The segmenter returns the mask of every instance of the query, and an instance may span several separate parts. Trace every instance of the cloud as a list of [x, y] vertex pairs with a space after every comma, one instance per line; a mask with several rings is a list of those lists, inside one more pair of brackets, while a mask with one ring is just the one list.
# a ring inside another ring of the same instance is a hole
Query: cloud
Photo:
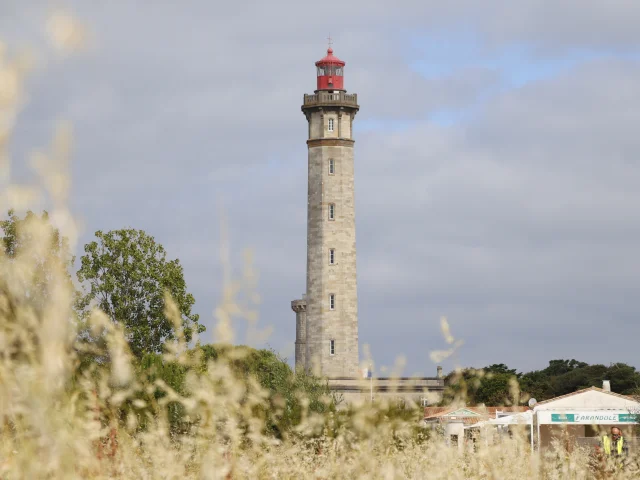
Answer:
[[[89, 51], [63, 61], [45, 57], [40, 74], [31, 81], [31, 102], [22, 114], [13, 147], [20, 179], [28, 177], [21, 159], [30, 146], [47, 145], [52, 121], [62, 115], [75, 123], [73, 209], [87, 222], [83, 242], [96, 230], [131, 226], [147, 230], [184, 264], [189, 289], [197, 296], [196, 308], [212, 330], [211, 313], [220, 293], [218, 198], [222, 198], [230, 230], [235, 269], [240, 270], [240, 249], [253, 246], [260, 275], [261, 321], [276, 327], [270, 345], [289, 354], [294, 340], [294, 315], [288, 305], [305, 290], [306, 206], [306, 124], [300, 109], [303, 94], [315, 89], [314, 62], [324, 54], [324, 38], [331, 32], [336, 54], [346, 61], [346, 89], [358, 94], [362, 109], [355, 120], [358, 270], [361, 343], [370, 343], [377, 364], [392, 365], [397, 355], [406, 354], [409, 372], [435, 373], [428, 352], [446, 348], [437, 323], [446, 314], [455, 336], [466, 343], [444, 366], [506, 363], [518, 368], [540, 368], [549, 358], [574, 357], [589, 361], [633, 361], [638, 273], [638, 162], [639, 42], [635, 21], [638, 7], [628, 2], [470, 2], [397, 2], [393, 6], [356, 0], [332, 9], [297, 1], [159, 3], [152, 8], [120, 4], [70, 3], [93, 34]], [[12, 16], [0, 18], [0, 28], [15, 45], [44, 25], [44, 6], [32, 2], [28, 11], [15, 4]], [[602, 345], [602, 329], [620, 331], [616, 353]]]
[[[359, 256], [377, 259], [360, 269], [362, 291], [369, 292], [374, 311], [383, 303], [390, 305], [384, 310], [394, 318], [394, 329], [403, 322], [407, 339], [425, 330], [424, 324], [415, 321], [419, 305], [432, 310], [429, 330], [434, 336], [437, 316], [445, 312], [454, 328], [462, 329], [469, 337], [465, 346], [484, 345], [488, 351], [462, 358], [475, 365], [479, 357], [498, 361], [494, 353], [521, 357], [521, 363], [531, 368], [549, 355], [561, 357], [576, 328], [594, 331], [587, 344], [570, 346], [584, 358], [606, 362], [616, 360], [605, 348], [590, 350], [598, 341], [597, 329], [607, 327], [635, 335], [635, 325], [628, 323], [638, 311], [627, 299], [635, 297], [640, 271], [635, 251], [640, 235], [640, 225], [632, 220], [639, 214], [640, 197], [635, 186], [640, 178], [639, 162], [635, 154], [640, 146], [632, 126], [639, 121], [631, 106], [639, 102], [640, 65], [608, 60], [585, 65], [557, 78], [499, 96], [474, 119], [473, 123], [448, 129], [425, 123], [385, 139], [372, 135], [359, 142], [368, 146], [358, 156], [360, 168], [358, 213], [369, 235], [359, 242]], [[520, 335], [524, 326], [563, 336], [565, 341], [523, 359], [521, 353], [543, 345], [529, 346], [529, 336]], [[402, 301], [388, 302], [384, 291], [403, 291]], [[511, 353], [493, 349], [506, 341]], [[632, 354], [619, 353], [626, 361], [633, 362]], [[396, 314], [392, 313], [400, 303], [404, 307]]]

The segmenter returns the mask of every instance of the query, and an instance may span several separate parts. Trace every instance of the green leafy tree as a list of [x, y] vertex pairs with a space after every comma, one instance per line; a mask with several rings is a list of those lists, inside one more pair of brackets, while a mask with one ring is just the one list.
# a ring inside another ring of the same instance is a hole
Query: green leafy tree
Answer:
[[[0, 264], [11, 268], [0, 268], [0, 299], [6, 306], [5, 313], [6, 327], [11, 328], [10, 324], [20, 316], [17, 311], [26, 309], [35, 314], [35, 318], [42, 320], [46, 314], [53, 290], [62, 282], [71, 294], [71, 302], [69, 314], [70, 320], [76, 322], [81, 331], [82, 327], [79, 313], [82, 308], [80, 292], [74, 286], [70, 272], [75, 259], [70, 251], [69, 242], [51, 222], [48, 214], [45, 210], [39, 215], [29, 210], [21, 217], [11, 208], [6, 219], [0, 220]], [[10, 346], [4, 349], [15, 359], [23, 359], [32, 358], [27, 352], [29, 344], [38, 345], [41, 332], [38, 324], [27, 323], [20, 326], [27, 333], [27, 337], [15, 337]], [[85, 362], [85, 356], [80, 352], [81, 362]]]
[[[229, 363], [233, 377], [238, 381], [246, 384], [252, 379], [257, 381], [268, 393], [266, 403], [261, 412], [253, 412], [265, 420], [265, 433], [282, 438], [301, 422], [305, 409], [311, 412], [323, 413], [335, 407], [323, 401], [323, 397], [329, 396], [330, 391], [326, 382], [317, 377], [300, 373], [294, 374], [288, 364], [273, 351], [264, 349], [257, 350], [246, 346], [216, 345], [200, 345], [186, 352], [192, 359], [199, 354], [199, 362], [187, 365], [168, 360], [161, 355], [154, 353], [145, 354], [136, 364], [136, 372], [150, 384], [160, 379], [173, 390], [183, 396], [190, 396], [193, 392], [189, 391], [186, 380], [188, 372], [193, 369], [198, 373], [205, 373], [210, 361], [218, 361], [223, 358]], [[171, 402], [166, 405], [168, 417], [172, 430], [185, 432], [196, 419], [186, 420], [184, 407], [179, 402]], [[158, 400], [166, 396], [165, 392], [157, 390], [152, 393], [145, 391], [140, 398], [148, 405], [146, 412], [152, 417], [157, 416]], [[137, 410], [131, 405], [127, 405], [123, 411], [123, 418], [128, 411]], [[139, 417], [144, 425], [146, 416], [137, 411]]]
[[565, 374], [577, 369], [580, 369], [588, 366], [587, 363], [578, 361], [574, 359], [569, 360], [561, 359], [556, 360], [549, 360], [549, 366], [543, 372], [548, 376], [557, 376]]
[[165, 249], [144, 231], [132, 229], [121, 229], [105, 233], [96, 231], [97, 240], [84, 246], [85, 255], [81, 259], [81, 267], [77, 273], [78, 280], [86, 285], [83, 299], [86, 305], [94, 303], [115, 322], [123, 325], [132, 351], [138, 358], [147, 353], [160, 353], [164, 342], [175, 337], [174, 325], [164, 314], [164, 292], [169, 291], [181, 314], [183, 331], [187, 341], [191, 340], [194, 332], [202, 333], [206, 328], [198, 322], [199, 316], [190, 311], [196, 300], [187, 290], [182, 267], [177, 259], [167, 261]]
[[511, 405], [514, 401], [511, 386], [512, 378], [517, 380], [520, 375], [515, 369], [510, 369], [504, 364], [494, 364], [481, 369], [468, 368], [452, 372], [445, 377], [445, 389], [441, 405], [447, 405], [455, 401], [461, 401], [470, 406], [482, 404], [488, 406]]
[[510, 380], [515, 376], [510, 373], [490, 373], [481, 379], [480, 385], [475, 392], [475, 397], [474, 402], [477, 404], [483, 404], [487, 406], [491, 406], [508, 405], [513, 403], [513, 399], [511, 399]]
[[542, 371], [531, 371], [523, 374], [519, 379], [521, 391], [531, 398], [534, 398], [538, 401], [542, 401], [553, 397], [553, 387], [551, 383], [551, 378]]
[[460, 400], [471, 406], [483, 403], [487, 405], [501, 405], [512, 401], [510, 389], [510, 379], [514, 377], [518, 380], [521, 393], [521, 403], [532, 397], [542, 401], [594, 386], [602, 388], [603, 380], [610, 380], [612, 391], [626, 395], [640, 395], [640, 373], [632, 366], [622, 363], [615, 363], [608, 366], [597, 364], [590, 365], [576, 360], [557, 359], [549, 361], [549, 366], [544, 369], [523, 373], [519, 373], [503, 364], [494, 364], [482, 369], [483, 374], [479, 374], [480, 370], [469, 368], [445, 376], [445, 389], [441, 405], [447, 405], [456, 400]]
[[614, 392], [618, 392], [626, 395], [635, 394], [640, 386], [640, 373], [632, 366], [621, 363], [616, 363], [609, 366], [607, 372], [607, 378], [611, 383], [611, 387]]
[[445, 378], [445, 389], [443, 393], [443, 399], [440, 404], [443, 405], [448, 405], [454, 402], [463, 402], [468, 405], [473, 406], [477, 404], [476, 394], [482, 383], [485, 374], [480, 370], [472, 368], [465, 368], [456, 370], [448, 374]]
[[[322, 398], [330, 394], [328, 384], [317, 377], [300, 372], [294, 374], [287, 362], [272, 350], [262, 349], [258, 350], [245, 346], [238, 346], [230, 347], [206, 345], [202, 347], [205, 361], [223, 355], [233, 358], [231, 365], [236, 376], [246, 381], [251, 377], [257, 379], [259, 384], [270, 393], [267, 407], [263, 413], [267, 432], [280, 438], [290, 432], [292, 427], [300, 423], [305, 408], [314, 413], [322, 413], [334, 408], [333, 404], [327, 405]], [[309, 402], [307, 408], [303, 405], [300, 395]], [[228, 355], [229, 348], [235, 350], [235, 355]]]
[[[50, 296], [53, 275], [56, 270], [62, 274], [70, 289], [75, 292], [71, 278], [70, 270], [74, 262], [74, 257], [70, 252], [68, 241], [50, 222], [48, 212], [44, 211], [40, 216], [28, 210], [22, 219], [11, 209], [6, 220], [0, 221], [1, 243], [4, 253], [0, 258], [10, 262], [22, 255], [29, 255], [30, 267], [23, 286], [32, 304], [40, 314]], [[16, 281], [19, 277], [13, 275], [12, 282]]]
[[601, 387], [603, 378], [604, 380], [608, 371], [606, 365], [599, 365], [588, 365], [573, 369], [563, 374], [551, 378], [551, 382], [553, 389], [553, 396], [558, 396], [568, 394], [584, 388], [588, 388], [592, 386]]
[[493, 364], [488, 366], [483, 369], [485, 373], [505, 374], [509, 374], [515, 376], [520, 376], [515, 369], [509, 369], [506, 364]]
[[551, 360], [548, 367], [542, 370], [530, 372], [522, 375], [520, 379], [521, 390], [540, 401], [562, 395], [593, 386], [602, 388], [603, 380], [610, 380], [612, 391], [627, 395], [635, 393], [640, 385], [640, 373], [636, 371], [635, 367], [620, 363], [615, 363], [608, 366], [597, 364], [592, 365], [572, 359], [573, 360]]

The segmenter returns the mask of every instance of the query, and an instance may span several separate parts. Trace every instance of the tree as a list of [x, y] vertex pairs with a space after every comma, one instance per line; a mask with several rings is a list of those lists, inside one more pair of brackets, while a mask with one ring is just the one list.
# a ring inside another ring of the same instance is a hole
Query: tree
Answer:
[[515, 376], [519, 376], [516, 369], [509, 369], [506, 364], [493, 364], [488, 366], [483, 369], [485, 373], [508, 374]]
[[533, 371], [523, 374], [519, 379], [521, 391], [526, 394], [531, 398], [534, 398], [538, 401], [542, 401], [554, 397], [553, 392], [553, 388], [551, 384], [551, 378], [544, 373], [544, 371]]
[[631, 394], [635, 394], [640, 386], [640, 373], [636, 371], [635, 367], [627, 365], [623, 363], [617, 363], [610, 365], [607, 371], [607, 378], [611, 383], [611, 387], [612, 391], [628, 395]]
[[[50, 222], [46, 210], [39, 216], [28, 210], [22, 219], [11, 208], [8, 212], [8, 218], [0, 221], [0, 314], [4, 338], [3, 355], [8, 355], [14, 360], [24, 360], [33, 359], [41, 338], [41, 323], [45, 317], [47, 303], [52, 300], [53, 290], [62, 283], [69, 288], [69, 292], [74, 292], [69, 269], [74, 260], [69, 251], [68, 242]], [[37, 322], [32, 322], [30, 318], [35, 318]]]
[[517, 380], [520, 375], [515, 369], [510, 369], [504, 364], [493, 364], [482, 369], [468, 368], [453, 372], [445, 377], [445, 388], [441, 405], [447, 405], [457, 401], [461, 401], [470, 406], [481, 404], [488, 406], [498, 406], [520, 401], [520, 399], [513, 399], [512, 380]]
[[608, 367], [601, 364], [590, 365], [581, 361], [571, 360], [551, 360], [548, 367], [542, 370], [530, 372], [521, 376], [520, 383], [522, 391], [527, 393], [540, 401], [562, 395], [593, 386], [602, 387], [604, 380], [610, 380], [612, 391], [627, 395], [634, 393], [640, 385], [640, 373], [636, 371], [635, 367], [620, 363], [613, 364]]
[[556, 359], [550, 361], [547, 368], [520, 374], [503, 364], [493, 364], [481, 370], [470, 368], [451, 373], [445, 377], [445, 389], [441, 405], [447, 405], [456, 400], [461, 400], [470, 405], [482, 404], [489, 405], [499, 405], [512, 400], [510, 390], [510, 381], [514, 376], [518, 381], [522, 394], [520, 399], [522, 403], [528, 398], [534, 398], [538, 401], [542, 401], [594, 386], [602, 388], [603, 380], [609, 380], [613, 392], [625, 395], [640, 394], [640, 373], [632, 366], [622, 363], [614, 363], [608, 367], [601, 364], [589, 364], [575, 360]]
[[142, 230], [122, 229], [105, 233], [96, 231], [97, 240], [84, 246], [85, 254], [81, 259], [81, 267], [77, 273], [78, 280], [86, 284], [84, 299], [87, 305], [92, 301], [115, 322], [123, 325], [132, 351], [138, 358], [147, 353], [161, 353], [163, 342], [175, 338], [174, 324], [164, 315], [164, 292], [168, 291], [180, 311], [183, 331], [187, 341], [191, 340], [194, 332], [202, 333], [206, 328], [198, 322], [199, 316], [190, 312], [196, 300], [187, 292], [182, 267], [177, 259], [168, 261], [163, 247]]
[[[335, 409], [333, 404], [327, 405], [322, 399], [330, 393], [327, 381], [307, 374], [293, 372], [285, 360], [271, 350], [262, 349], [258, 350], [245, 346], [219, 345], [199, 345], [186, 352], [193, 362], [188, 364], [175, 362], [155, 353], [146, 354], [136, 362], [136, 372], [146, 385], [155, 384], [156, 380], [160, 379], [179, 395], [189, 397], [194, 393], [189, 390], [186, 379], [189, 372], [202, 374], [206, 372], [210, 361], [217, 362], [223, 360], [229, 364], [231, 376], [234, 380], [245, 385], [243, 404], [250, 395], [248, 385], [251, 378], [267, 391], [266, 403], [260, 408], [260, 412], [254, 410], [253, 414], [264, 418], [265, 433], [281, 438], [289, 433], [302, 421], [304, 411], [320, 413]], [[184, 405], [177, 402], [170, 402], [166, 405], [170, 426], [173, 431], [186, 432], [196, 419], [186, 419]], [[152, 392], [148, 390], [142, 391], [139, 397], [147, 406], [145, 414], [139, 416], [143, 422], [157, 415], [157, 400], [166, 396], [166, 392], [157, 389]], [[127, 411], [137, 410], [131, 405], [127, 405], [122, 416], [126, 418]]]
[[475, 392], [475, 396], [474, 403], [479, 404], [483, 404], [487, 406], [493, 406], [508, 405], [512, 403], [510, 383], [511, 379], [516, 376], [510, 373], [490, 373], [481, 380], [480, 385]]
[[577, 369], [583, 368], [588, 366], [587, 363], [578, 361], [574, 359], [568, 360], [560, 359], [558, 360], [550, 360], [549, 365], [545, 370], [544, 368], [544, 373], [549, 376], [559, 376]]
[[[29, 266], [23, 287], [33, 305], [39, 314], [49, 298], [54, 273], [61, 273], [70, 290], [75, 292], [69, 271], [73, 265], [75, 258], [70, 253], [68, 241], [50, 222], [48, 212], [44, 211], [40, 216], [28, 210], [22, 219], [11, 208], [8, 212], [8, 219], [0, 221], [1, 243], [3, 249], [5, 261], [14, 261], [22, 256], [27, 256]], [[13, 275], [11, 281], [15, 282], [21, 276]]]
[[[316, 413], [322, 413], [335, 408], [334, 404], [327, 405], [323, 401], [323, 397], [329, 396], [330, 390], [326, 381], [307, 373], [300, 372], [294, 373], [286, 361], [272, 350], [263, 349], [257, 350], [243, 345], [230, 347], [223, 346], [204, 345], [202, 349], [204, 356], [204, 360], [215, 359], [222, 355], [232, 358], [231, 363], [232, 370], [237, 377], [246, 381], [251, 377], [255, 378], [261, 386], [269, 392], [268, 404], [264, 412], [266, 432], [281, 438], [302, 420], [304, 409]], [[309, 402], [305, 407], [304, 402]], [[233, 355], [228, 354], [233, 351]]]

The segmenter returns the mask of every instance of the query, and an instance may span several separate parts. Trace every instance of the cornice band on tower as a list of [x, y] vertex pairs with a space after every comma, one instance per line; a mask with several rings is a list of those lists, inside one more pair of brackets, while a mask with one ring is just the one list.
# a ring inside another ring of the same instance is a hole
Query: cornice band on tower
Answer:
[[353, 147], [355, 142], [354, 140], [350, 139], [328, 138], [319, 138], [317, 139], [311, 139], [307, 140], [308, 147], [331, 146], [336, 146]]

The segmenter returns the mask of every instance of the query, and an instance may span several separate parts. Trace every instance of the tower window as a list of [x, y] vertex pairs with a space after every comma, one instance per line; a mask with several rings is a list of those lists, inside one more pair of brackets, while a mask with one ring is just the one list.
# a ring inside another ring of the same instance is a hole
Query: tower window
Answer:
[[334, 130], [334, 120], [333, 118], [329, 118], [328, 121], [328, 130], [329, 132], [333, 132]]
[[329, 203], [329, 220], [335, 220], [335, 204], [331, 203], [330, 205]]
[[335, 174], [335, 161], [334, 159], [330, 159], [329, 162], [329, 174], [331, 175]]
[[335, 340], [331, 339], [330, 342], [330, 355], [335, 355]]
[[330, 249], [329, 252], [329, 263], [330, 265], [334, 265], [335, 263], [335, 249]]
[[335, 310], [335, 294], [330, 294], [329, 297], [329, 309], [331, 310]]

